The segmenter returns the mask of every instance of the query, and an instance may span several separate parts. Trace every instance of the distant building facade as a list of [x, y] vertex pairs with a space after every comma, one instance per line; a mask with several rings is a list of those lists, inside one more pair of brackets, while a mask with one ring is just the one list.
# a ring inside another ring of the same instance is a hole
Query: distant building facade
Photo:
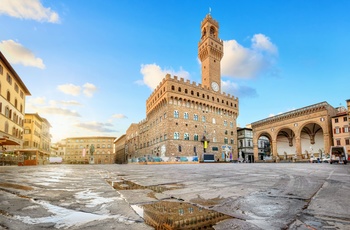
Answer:
[[19, 157], [20, 155], [19, 165], [40, 165], [49, 163], [49, 157], [51, 153], [51, 140], [50, 129], [51, 125], [46, 119], [41, 117], [36, 113], [30, 114], [26, 112], [23, 126], [24, 128], [23, 147], [19, 149], [15, 149]]
[[202, 64], [202, 83], [200, 84], [168, 75], [164, 78], [146, 101], [146, 119], [136, 124], [131, 124], [126, 133], [125, 153], [129, 160], [150, 155], [160, 157], [165, 157], [171, 159], [184, 156], [197, 156], [200, 158], [203, 152], [209, 153], [215, 155], [215, 160], [226, 161], [230, 156], [234, 159], [238, 158], [237, 147], [237, 131], [236, 120], [239, 113], [238, 98], [228, 94], [221, 92], [221, 77], [220, 62], [223, 55], [223, 42], [219, 37], [219, 24], [208, 13], [201, 24], [201, 36], [198, 46], [198, 57]]
[[[115, 137], [93, 136], [91, 137], [76, 137], [66, 138], [66, 150], [64, 159], [64, 163], [71, 164], [87, 164], [91, 163], [98, 164], [114, 164], [116, 159], [115, 154], [113, 151], [113, 147], [114, 141], [117, 138]], [[92, 156], [93, 162], [90, 161]]]
[[333, 146], [342, 146], [346, 147], [347, 153], [350, 154], [350, 136], [349, 115], [349, 110], [343, 107], [338, 107], [337, 110], [338, 111], [336, 115], [332, 117], [332, 121], [333, 139]]
[[21, 79], [13, 68], [2, 53], [0, 51], [0, 98], [1, 96], [0, 105], [0, 150], [5, 149], [9, 150], [16, 148], [22, 148], [23, 144], [23, 126], [25, 107], [25, 102], [26, 96], [31, 95], [29, 91]]
[[[253, 139], [253, 132], [252, 128], [246, 127], [244, 128], [239, 128], [237, 129], [238, 149], [238, 154], [239, 158], [238, 159], [239, 161], [250, 162], [254, 162]], [[260, 160], [264, 160], [265, 158], [270, 156], [270, 152], [269, 141], [267, 137], [261, 136], [258, 141], [258, 147]]]
[[119, 164], [123, 164], [127, 163], [127, 159], [125, 146], [125, 142], [126, 138], [125, 134], [123, 135], [114, 141], [114, 152], [116, 155], [116, 163]]
[[24, 125], [24, 138], [23, 149], [37, 149], [45, 153], [46, 154], [50, 154], [51, 137], [50, 130], [51, 126], [47, 119], [43, 118], [39, 114], [35, 113], [27, 113], [25, 114]]

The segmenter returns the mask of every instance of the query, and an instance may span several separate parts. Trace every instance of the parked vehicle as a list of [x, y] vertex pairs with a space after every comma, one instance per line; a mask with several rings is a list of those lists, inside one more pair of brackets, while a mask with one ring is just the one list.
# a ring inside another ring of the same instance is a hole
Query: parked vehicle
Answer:
[[330, 163], [330, 158], [323, 158], [321, 162], [324, 163]]
[[337, 163], [347, 164], [348, 155], [344, 146], [331, 146], [330, 151], [330, 164]]

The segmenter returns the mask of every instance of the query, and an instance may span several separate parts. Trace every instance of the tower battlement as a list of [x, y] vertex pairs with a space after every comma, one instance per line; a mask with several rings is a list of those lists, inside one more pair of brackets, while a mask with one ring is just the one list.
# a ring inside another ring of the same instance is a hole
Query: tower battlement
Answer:
[[212, 18], [210, 14], [207, 14], [205, 18], [203, 19], [201, 23], [201, 27], [202, 27], [209, 21], [213, 24], [218, 28], [219, 28], [219, 24], [217, 20], [216, 22], [216, 20]]
[[[167, 83], [167, 87], [164, 88], [164, 84], [167, 82], [171, 82], [177, 85], [179, 84], [184, 90], [187, 87], [188, 90], [195, 90], [200, 91], [205, 90], [207, 94], [208, 93], [213, 93], [210, 89], [209, 87], [206, 87], [199, 83], [185, 79], [181, 77], [175, 76], [177, 75], [171, 76], [170, 74], [166, 74], [166, 75], [154, 90], [147, 100], [146, 103], [156, 95], [160, 93], [160, 90], [164, 89], [161, 94], [165, 92], [166, 91], [171, 91], [172, 89], [168, 87], [170, 85], [168, 84]], [[238, 101], [238, 98], [233, 95], [229, 94], [225, 92], [215, 92], [216, 95], [220, 95], [225, 97], [227, 99]]]

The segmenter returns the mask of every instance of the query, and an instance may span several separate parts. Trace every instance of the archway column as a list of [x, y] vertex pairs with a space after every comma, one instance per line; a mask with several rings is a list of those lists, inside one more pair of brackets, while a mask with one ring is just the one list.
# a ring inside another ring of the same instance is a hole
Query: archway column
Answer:
[[258, 143], [255, 141], [254, 140], [253, 146], [254, 160], [255, 162], [260, 160], [259, 157], [258, 147]]
[[324, 133], [323, 135], [324, 141], [324, 146], [325, 154], [329, 154], [330, 148], [332, 145], [332, 140], [333, 139], [329, 138], [329, 134], [328, 133]]
[[301, 156], [302, 151], [301, 153], [302, 149], [301, 148], [301, 138], [299, 134], [297, 134], [299, 135], [295, 137], [296, 143], [296, 154], [298, 159], [299, 159], [303, 158]]
[[278, 156], [277, 147], [277, 140], [272, 140], [272, 154], [275, 158], [276, 157]]

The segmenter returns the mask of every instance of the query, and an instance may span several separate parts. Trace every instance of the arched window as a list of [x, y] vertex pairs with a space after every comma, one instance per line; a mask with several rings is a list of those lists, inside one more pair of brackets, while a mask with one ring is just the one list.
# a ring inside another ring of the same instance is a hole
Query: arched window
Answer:
[[186, 133], [184, 135], [184, 140], [189, 140], [189, 135], [190, 134]]
[[11, 95], [9, 91], [7, 91], [7, 92], [7, 99], [10, 103]]
[[9, 118], [10, 116], [10, 111], [8, 106], [6, 106], [5, 109], [5, 117]]
[[5, 123], [5, 131], [4, 129], [5, 133], [8, 133], [9, 129], [9, 125], [7, 121]]
[[216, 37], [216, 32], [214, 31], [216, 31], [214, 27], [212, 25], [210, 28], [210, 35]]
[[174, 132], [174, 139], [178, 140], [179, 138], [179, 133], [178, 132]]
[[185, 112], [184, 115], [184, 119], [188, 119], [189, 117], [189, 116], [188, 112]]
[[175, 110], [174, 113], [174, 118], [178, 118], [179, 116], [179, 111]]
[[198, 141], [198, 134], [194, 134], [194, 141]]

